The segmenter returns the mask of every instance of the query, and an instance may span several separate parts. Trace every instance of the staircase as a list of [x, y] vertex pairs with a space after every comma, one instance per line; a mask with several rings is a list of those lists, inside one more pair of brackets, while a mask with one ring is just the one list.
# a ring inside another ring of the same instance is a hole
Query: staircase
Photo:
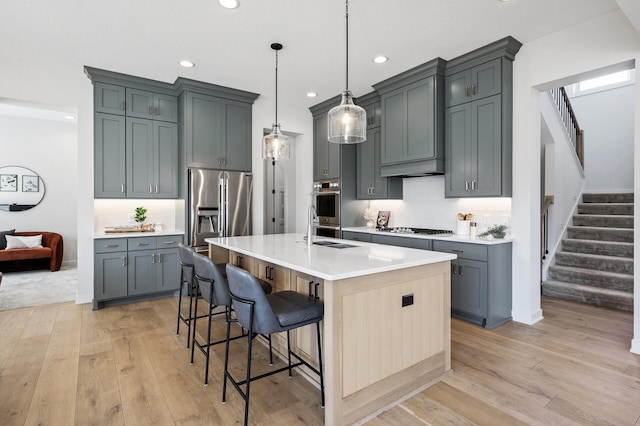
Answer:
[[628, 311], [633, 311], [633, 193], [626, 194], [584, 194], [582, 202], [578, 207], [578, 214], [573, 217], [573, 226], [568, 227], [567, 238], [562, 241], [562, 250], [557, 252], [555, 258], [555, 265], [549, 268], [549, 280], [542, 283], [542, 291], [543, 295]]

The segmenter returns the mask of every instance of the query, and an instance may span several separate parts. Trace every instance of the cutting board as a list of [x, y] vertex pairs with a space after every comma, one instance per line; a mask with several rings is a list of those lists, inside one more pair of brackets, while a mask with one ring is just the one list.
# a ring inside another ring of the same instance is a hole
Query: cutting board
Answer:
[[138, 228], [112, 228], [106, 227], [104, 232], [107, 233], [123, 233], [144, 232], [153, 232], [156, 231], [152, 228], [146, 228], [142, 229]]

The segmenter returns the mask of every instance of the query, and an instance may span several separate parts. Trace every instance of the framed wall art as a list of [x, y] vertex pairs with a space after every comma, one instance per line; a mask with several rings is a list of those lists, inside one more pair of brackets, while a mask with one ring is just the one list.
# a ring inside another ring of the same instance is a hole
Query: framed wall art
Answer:
[[0, 191], [7, 192], [17, 192], [17, 180], [18, 182], [17, 174], [0, 174]]
[[22, 178], [22, 191], [25, 192], [38, 192], [39, 190], [39, 176], [31, 175], [23, 175]]

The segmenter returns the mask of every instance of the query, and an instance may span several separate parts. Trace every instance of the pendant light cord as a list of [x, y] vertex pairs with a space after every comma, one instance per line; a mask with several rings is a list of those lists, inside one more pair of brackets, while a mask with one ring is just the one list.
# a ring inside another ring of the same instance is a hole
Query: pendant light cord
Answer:
[[348, 0], [346, 0], [346, 15], [345, 13], [346, 21], [346, 70], [345, 83], [346, 91], [348, 91], [348, 73], [349, 63], [348, 65], [349, 55], [348, 53], [349, 49], [349, 41], [348, 37], [349, 31], [348, 8]]
[[276, 66], [275, 71], [276, 69], [275, 78], [275, 123], [277, 126], [278, 122], [278, 50], [276, 50]]

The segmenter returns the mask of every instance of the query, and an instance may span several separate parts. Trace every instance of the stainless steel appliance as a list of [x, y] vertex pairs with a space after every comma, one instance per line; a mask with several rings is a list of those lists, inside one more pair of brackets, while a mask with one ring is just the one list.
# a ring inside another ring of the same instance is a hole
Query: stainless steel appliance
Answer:
[[450, 230], [435, 229], [425, 228], [401, 227], [386, 227], [388, 228], [378, 229], [378, 231], [385, 232], [395, 233], [410, 234], [437, 235], [452, 235], [454, 231]]
[[314, 225], [316, 229], [316, 235], [322, 236], [340, 238], [341, 212], [341, 189], [339, 180], [327, 180], [323, 181], [314, 182], [313, 191], [313, 203], [315, 207], [317, 219]]
[[189, 169], [188, 173], [189, 243], [198, 250], [204, 250], [208, 247], [203, 239], [213, 237], [250, 235], [252, 231], [252, 209], [251, 205], [252, 191], [252, 174], [244, 172], [234, 172], [206, 169]]

